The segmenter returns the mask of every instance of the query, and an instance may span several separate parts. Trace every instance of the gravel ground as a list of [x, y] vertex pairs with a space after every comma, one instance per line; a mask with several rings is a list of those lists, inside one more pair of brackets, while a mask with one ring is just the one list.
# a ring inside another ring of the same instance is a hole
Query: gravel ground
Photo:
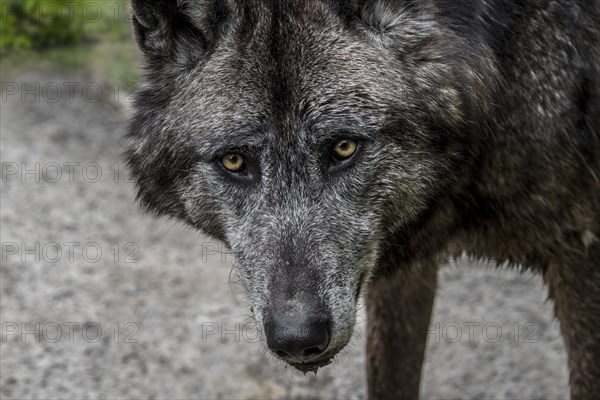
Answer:
[[[2, 250], [0, 319], [2, 324], [0, 396], [4, 399], [154, 398], [158, 399], [225, 398], [365, 398], [364, 323], [359, 324], [354, 340], [332, 366], [305, 376], [273, 361], [256, 343], [242, 289], [230, 282], [231, 258], [221, 251], [221, 245], [181, 225], [144, 215], [135, 205], [132, 185], [127, 181], [120, 156], [123, 149], [122, 135], [127, 119], [126, 106], [109, 100], [116, 94], [105, 88], [103, 98], [94, 102], [93, 86], [88, 86], [86, 99], [81, 92], [87, 81], [78, 77], [49, 77], [39, 73], [23, 74], [16, 83], [40, 84], [37, 103], [34, 94], [12, 93], [14, 87], [3, 84], [1, 123], [2, 190], [1, 195]], [[431, 328], [422, 388], [423, 398], [564, 398], [569, 395], [565, 350], [546, 290], [538, 277], [460, 260], [440, 271], [440, 286]], [[55, 87], [67, 88], [65, 82], [80, 82], [71, 100], [66, 89], [55, 102]]]

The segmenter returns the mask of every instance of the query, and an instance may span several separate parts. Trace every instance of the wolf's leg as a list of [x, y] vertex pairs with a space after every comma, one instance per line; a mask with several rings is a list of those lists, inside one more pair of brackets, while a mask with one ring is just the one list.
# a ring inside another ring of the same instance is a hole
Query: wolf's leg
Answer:
[[554, 300], [557, 316], [561, 325], [561, 329], [568, 353], [570, 374], [571, 399], [583, 399], [600, 398], [600, 246], [596, 245], [594, 258], [589, 258], [576, 265], [550, 265], [546, 271], [545, 276], [550, 288], [550, 295]]
[[[421, 371], [424, 355], [427, 333], [433, 305], [437, 280], [437, 265], [430, 264], [426, 266], [415, 265], [408, 269], [398, 265], [396, 271], [374, 279], [367, 291], [368, 332], [367, 343], [367, 366], [369, 398], [373, 400], [378, 399], [416, 399], [418, 395]], [[392, 265], [380, 265], [380, 267], [388, 268]]]

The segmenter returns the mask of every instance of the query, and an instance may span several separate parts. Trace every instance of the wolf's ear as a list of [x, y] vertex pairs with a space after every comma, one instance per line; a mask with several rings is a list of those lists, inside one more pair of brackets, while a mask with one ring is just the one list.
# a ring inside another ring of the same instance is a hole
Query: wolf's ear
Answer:
[[230, 11], [225, 0], [131, 0], [133, 13], [132, 20], [134, 35], [139, 47], [149, 60], [156, 62], [160, 61], [186, 64], [195, 62], [205, 54], [216, 41], [230, 15]]

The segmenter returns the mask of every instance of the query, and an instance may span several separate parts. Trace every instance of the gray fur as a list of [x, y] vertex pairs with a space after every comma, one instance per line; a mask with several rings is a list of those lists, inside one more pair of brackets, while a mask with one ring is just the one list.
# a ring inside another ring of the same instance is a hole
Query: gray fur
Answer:
[[[295, 302], [310, 297], [331, 315], [331, 341], [325, 358], [331, 358], [347, 344], [354, 329], [357, 297], [361, 288], [369, 287], [369, 321], [370, 395], [377, 398], [416, 395], [420, 366], [401, 366], [403, 358], [420, 364], [424, 340], [388, 356], [401, 323], [382, 320], [385, 306], [399, 310], [396, 317], [427, 324], [432, 296], [419, 300], [409, 286], [434, 288], [434, 274], [420, 273], [461, 252], [540, 271], [549, 284], [570, 353], [572, 396], [600, 395], [600, 245], [600, 2], [584, 0], [484, 1], [464, 0], [334, 1], [133, 0], [135, 35], [146, 57], [146, 75], [131, 126], [128, 158], [142, 204], [155, 213], [175, 217], [225, 242], [237, 256], [237, 271], [246, 287], [259, 325], [277, 298]], [[332, 141], [346, 136], [360, 141], [360, 151], [342, 168], [329, 169]], [[249, 177], [238, 179], [222, 170], [217, 159], [230, 151], [242, 152], [249, 161]], [[373, 373], [375, 363], [396, 372]], [[413, 368], [414, 372], [404, 385], [402, 374]]]

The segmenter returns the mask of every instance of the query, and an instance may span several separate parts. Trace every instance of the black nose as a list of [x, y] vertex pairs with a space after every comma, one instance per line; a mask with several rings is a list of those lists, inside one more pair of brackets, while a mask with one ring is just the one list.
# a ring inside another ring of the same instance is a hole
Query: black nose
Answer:
[[329, 320], [326, 318], [312, 316], [308, 314], [296, 315], [289, 313], [274, 315], [267, 318], [264, 323], [267, 344], [270, 350], [278, 356], [287, 360], [298, 362], [304, 362], [315, 358], [324, 353], [329, 344], [330, 339], [329, 328]]

